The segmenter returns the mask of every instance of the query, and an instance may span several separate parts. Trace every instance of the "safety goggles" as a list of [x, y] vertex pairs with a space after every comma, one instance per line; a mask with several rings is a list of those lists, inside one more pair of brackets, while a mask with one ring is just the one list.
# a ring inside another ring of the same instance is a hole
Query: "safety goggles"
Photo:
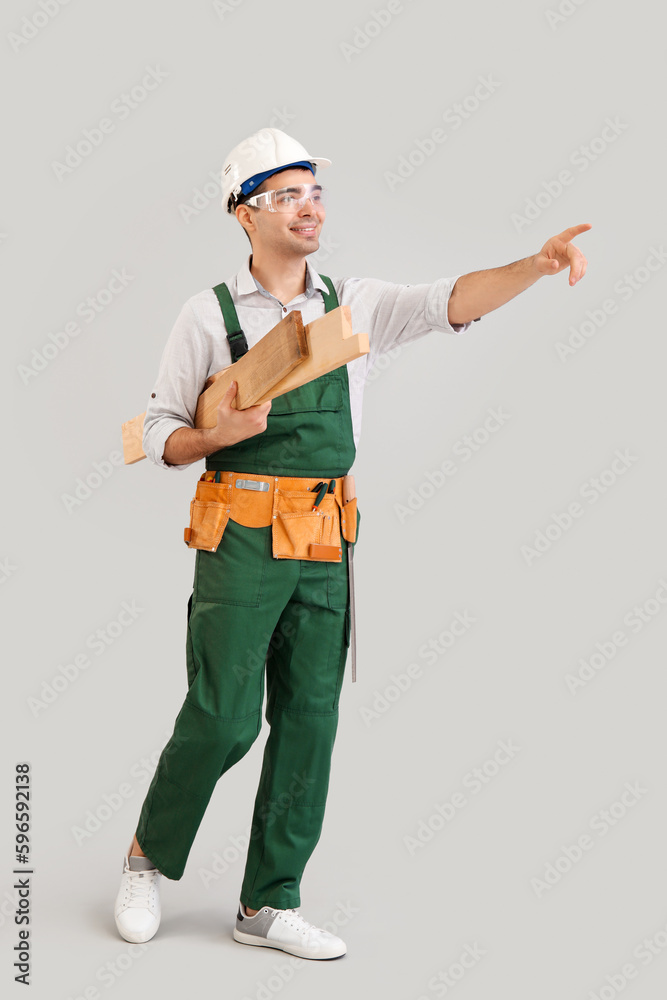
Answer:
[[253, 196], [242, 202], [268, 211], [290, 213], [299, 209], [310, 199], [314, 208], [323, 207], [325, 203], [325, 192], [320, 184], [300, 184], [267, 191]]

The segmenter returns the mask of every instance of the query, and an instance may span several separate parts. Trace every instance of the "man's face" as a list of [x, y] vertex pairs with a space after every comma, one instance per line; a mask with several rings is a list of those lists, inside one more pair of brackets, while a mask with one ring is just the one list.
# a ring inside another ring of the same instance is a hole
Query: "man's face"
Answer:
[[[263, 249], [280, 256], [305, 256], [319, 249], [319, 237], [326, 215], [324, 205], [313, 205], [312, 200], [307, 200], [302, 207], [289, 212], [274, 212], [252, 206], [238, 206], [235, 213], [250, 234], [254, 252]], [[317, 183], [311, 171], [306, 168], [290, 168], [272, 175], [261, 184], [256, 193], [274, 190], [293, 185]]]

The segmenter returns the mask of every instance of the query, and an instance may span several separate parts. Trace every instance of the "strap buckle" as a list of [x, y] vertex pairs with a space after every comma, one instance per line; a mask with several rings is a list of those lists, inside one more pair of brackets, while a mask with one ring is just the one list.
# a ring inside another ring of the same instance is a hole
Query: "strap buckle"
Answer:
[[238, 479], [234, 482], [237, 489], [248, 489], [262, 491], [269, 491], [269, 483], [260, 481], [250, 480]]

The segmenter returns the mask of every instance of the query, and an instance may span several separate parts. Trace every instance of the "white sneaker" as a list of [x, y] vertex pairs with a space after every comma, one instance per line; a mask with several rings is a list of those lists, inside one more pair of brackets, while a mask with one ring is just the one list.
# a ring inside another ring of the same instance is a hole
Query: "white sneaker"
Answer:
[[147, 868], [143, 870], [130, 870], [129, 859], [125, 855], [124, 866], [120, 888], [116, 898], [114, 914], [117, 928], [121, 936], [127, 941], [134, 943], [143, 943], [152, 939], [159, 927], [161, 914], [159, 891], [160, 872], [155, 868]]
[[337, 936], [306, 921], [296, 909], [276, 909], [266, 906], [261, 909], [252, 918], [247, 915], [243, 904], [239, 900], [239, 906], [233, 936], [237, 942], [253, 945], [272, 947], [303, 958], [314, 959], [331, 959], [343, 956], [347, 952], [346, 944]]

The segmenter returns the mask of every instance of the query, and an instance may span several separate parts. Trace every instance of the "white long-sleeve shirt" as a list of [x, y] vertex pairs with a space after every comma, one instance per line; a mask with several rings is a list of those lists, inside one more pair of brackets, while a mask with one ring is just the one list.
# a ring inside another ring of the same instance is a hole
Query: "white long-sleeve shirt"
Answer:
[[[215, 292], [209, 287], [186, 301], [172, 329], [163, 352], [157, 377], [147, 406], [144, 424], [143, 447], [148, 458], [165, 468], [184, 469], [190, 465], [167, 466], [162, 457], [166, 440], [178, 427], [193, 427], [198, 398], [208, 377], [232, 363], [222, 312]], [[399, 345], [403, 346], [435, 330], [451, 333], [464, 333], [472, 323], [450, 324], [447, 317], [449, 296], [459, 275], [439, 279], [432, 283], [404, 285], [373, 278], [332, 278], [340, 305], [350, 305], [352, 332], [366, 332], [369, 338], [369, 353], [347, 364], [354, 442], [357, 447], [360, 438], [363, 394], [368, 372], [379, 356]], [[306, 291], [284, 304], [264, 289], [250, 271], [251, 253], [238, 273], [226, 281], [249, 347], [254, 345], [294, 308], [300, 310], [304, 326], [325, 314], [324, 300], [319, 291], [329, 292], [314, 266], [306, 259]]]

